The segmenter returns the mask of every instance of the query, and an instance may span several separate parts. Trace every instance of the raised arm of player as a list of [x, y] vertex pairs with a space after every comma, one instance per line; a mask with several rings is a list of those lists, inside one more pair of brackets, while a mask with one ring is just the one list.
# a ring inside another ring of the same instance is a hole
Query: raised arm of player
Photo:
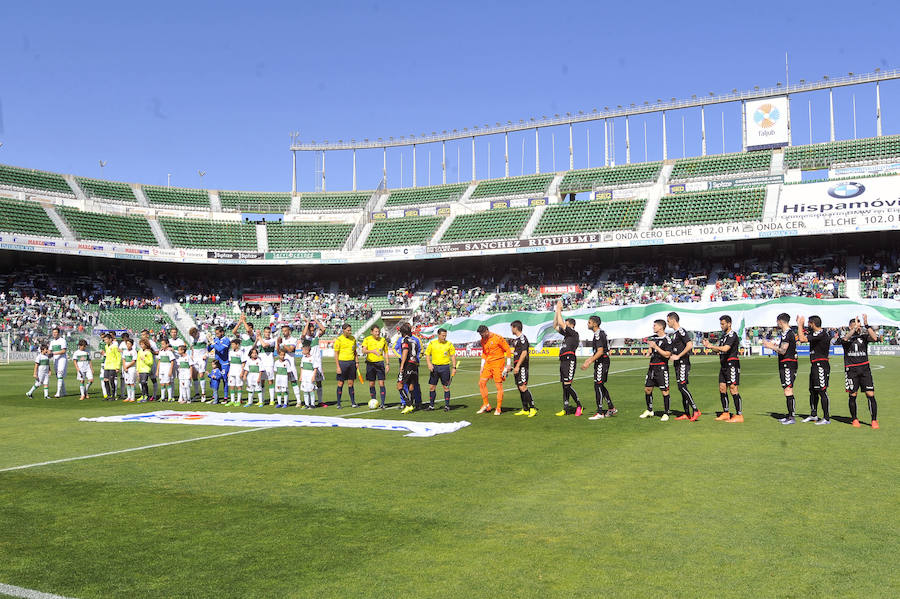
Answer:
[[558, 300], [555, 307], [554, 322], [554, 328], [561, 331], [565, 329], [566, 324], [562, 316], [562, 301]]
[[877, 342], [880, 338], [876, 330], [868, 324], [868, 319], [867, 314], [862, 314], [863, 322], [864, 325], [867, 330], [869, 338], [872, 342]]

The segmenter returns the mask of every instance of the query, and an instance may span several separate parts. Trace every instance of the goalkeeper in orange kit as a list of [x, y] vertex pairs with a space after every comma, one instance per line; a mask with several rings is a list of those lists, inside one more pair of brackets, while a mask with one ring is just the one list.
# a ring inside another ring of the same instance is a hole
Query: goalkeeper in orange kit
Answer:
[[477, 330], [481, 337], [482, 356], [483, 360], [479, 380], [479, 386], [483, 404], [477, 413], [482, 414], [491, 410], [488, 398], [487, 381], [493, 379], [497, 390], [497, 399], [495, 415], [502, 414], [503, 385], [506, 375], [510, 368], [511, 350], [507, 342], [502, 336], [490, 332], [487, 326], [481, 325]]

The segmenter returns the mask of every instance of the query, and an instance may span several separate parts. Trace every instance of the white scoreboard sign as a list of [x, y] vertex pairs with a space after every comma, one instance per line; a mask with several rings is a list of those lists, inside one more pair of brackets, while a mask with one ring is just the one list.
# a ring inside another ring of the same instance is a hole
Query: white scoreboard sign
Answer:
[[790, 139], [790, 133], [788, 127], [788, 99], [784, 96], [746, 102], [745, 106], [746, 118], [745, 125], [747, 138], [746, 143], [748, 149], [752, 149], [764, 147], [776, 147], [789, 145]]

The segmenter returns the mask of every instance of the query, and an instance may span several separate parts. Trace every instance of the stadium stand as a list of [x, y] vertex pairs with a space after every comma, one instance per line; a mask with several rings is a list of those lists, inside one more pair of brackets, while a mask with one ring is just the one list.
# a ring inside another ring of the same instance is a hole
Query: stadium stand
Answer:
[[670, 180], [674, 181], [699, 177], [715, 177], [732, 174], [754, 172], [768, 171], [770, 167], [772, 154], [771, 150], [761, 151], [744, 152], [711, 156], [681, 159], [676, 161]]
[[385, 206], [388, 207], [415, 204], [425, 204], [443, 202], [453, 202], [458, 200], [465, 192], [470, 183], [459, 183], [433, 186], [398, 189], [391, 191]]
[[602, 186], [619, 186], [642, 183], [654, 183], [658, 177], [663, 162], [651, 162], [611, 167], [605, 167], [568, 171], [564, 176], [559, 187], [560, 193], [574, 193], [592, 190]]
[[523, 176], [485, 180], [478, 183], [471, 197], [473, 198], [504, 197], [531, 195], [543, 196], [554, 178], [554, 174], [537, 174]]
[[816, 170], [830, 167], [834, 163], [844, 163], [900, 157], [900, 135], [886, 136], [853, 140], [847, 140], [800, 146], [793, 146], [785, 149], [785, 167], [790, 168], [799, 168], [805, 170]]
[[425, 244], [433, 235], [443, 221], [445, 217], [433, 216], [424, 217], [407, 217], [375, 221], [363, 247], [380, 247], [417, 244]]
[[132, 217], [92, 212], [86, 212], [72, 208], [57, 206], [56, 210], [72, 230], [77, 239], [115, 242], [154, 246], [159, 245], [146, 219], [142, 217]]
[[860, 261], [860, 293], [862, 297], [873, 299], [900, 299], [900, 255], [896, 252], [879, 251], [873, 255], [862, 257]]
[[62, 175], [54, 173], [5, 165], [0, 165], [0, 184], [19, 188], [48, 191], [68, 195], [74, 194]]
[[530, 209], [500, 209], [456, 216], [441, 238], [440, 243], [463, 241], [516, 238], [521, 233], [534, 210]]
[[0, 231], [23, 233], [28, 233], [51, 237], [61, 237], [59, 230], [39, 204], [32, 202], [24, 202], [4, 198], [0, 198]]
[[358, 208], [364, 206], [374, 192], [370, 191], [363, 191], [359, 192], [312, 192], [300, 194], [300, 210], [344, 210]]
[[134, 336], [145, 328], [153, 332], [176, 326], [164, 311], [158, 308], [113, 308], [99, 312], [99, 320], [109, 328], [130, 330]]
[[269, 248], [273, 250], [319, 249], [341, 249], [354, 225], [346, 223], [287, 223], [271, 222], [267, 224], [268, 242]]
[[88, 198], [98, 198], [102, 199], [128, 203], [136, 203], [137, 199], [134, 195], [132, 188], [126, 183], [81, 177], [76, 177], [76, 181]]
[[602, 230], [633, 229], [643, 213], [646, 203], [646, 199], [630, 199], [628, 200], [605, 200], [596, 202], [576, 201], [548, 206], [538, 222], [533, 234], [537, 236], [551, 234], [585, 232]]
[[246, 212], [275, 213], [283, 213], [289, 211], [291, 204], [291, 194], [287, 192], [255, 192], [233, 191], [219, 191], [218, 193], [222, 208], [226, 210], [236, 210]]
[[826, 253], [781, 255], [771, 257], [754, 257], [735, 261], [720, 272], [710, 299], [714, 301], [731, 301], [745, 299], [763, 299], [800, 296], [831, 299], [846, 296], [846, 253]]
[[145, 185], [141, 187], [150, 204], [174, 205], [197, 208], [209, 209], [210, 206], [209, 197], [207, 190], [199, 189], [153, 186]]
[[187, 248], [236, 249], [256, 250], [257, 242], [255, 225], [240, 222], [166, 217], [160, 217], [159, 222], [171, 243], [174, 247]]
[[693, 224], [716, 223], [761, 220], [765, 198], [765, 187], [746, 187], [723, 190], [686, 193], [664, 196], [661, 200], [653, 222], [653, 227], [666, 227]]

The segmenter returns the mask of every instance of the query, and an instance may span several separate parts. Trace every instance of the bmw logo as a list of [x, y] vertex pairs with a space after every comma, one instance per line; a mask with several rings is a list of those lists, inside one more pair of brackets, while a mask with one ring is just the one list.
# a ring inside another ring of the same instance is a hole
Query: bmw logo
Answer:
[[839, 199], [847, 199], [855, 197], [862, 194], [865, 190], [865, 186], [855, 182], [846, 182], [830, 187], [828, 190], [828, 194], [832, 197]]

